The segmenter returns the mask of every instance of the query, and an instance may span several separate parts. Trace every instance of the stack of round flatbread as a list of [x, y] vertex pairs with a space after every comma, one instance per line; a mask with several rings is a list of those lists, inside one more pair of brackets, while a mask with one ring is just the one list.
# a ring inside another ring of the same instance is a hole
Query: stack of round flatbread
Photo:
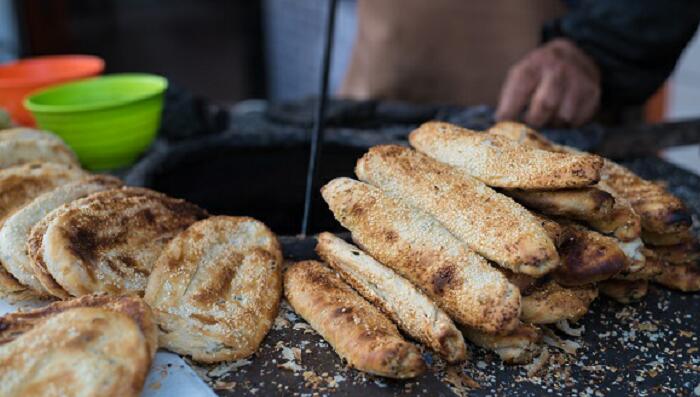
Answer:
[[30, 231], [27, 248], [42, 283], [51, 294], [60, 297], [68, 295], [79, 296], [95, 292], [106, 292], [112, 294], [143, 293], [152, 267], [166, 243], [178, 233], [194, 222], [205, 217], [206, 213], [195, 205], [145, 189], [127, 187], [98, 192], [55, 209]]
[[54, 135], [49, 133], [28, 128], [12, 128], [14, 129], [0, 130], [0, 168], [4, 168], [37, 161], [57, 163], [72, 165], [78, 165], [77, 157], [71, 149], [63, 143], [61, 139]]
[[95, 192], [119, 186], [120, 182], [115, 178], [99, 176], [95, 176], [68, 183], [42, 194], [7, 218], [0, 230], [0, 258], [6, 270], [21, 284], [27, 287], [37, 295], [46, 296], [47, 292], [40, 281], [35, 275], [26, 245], [26, 241], [33, 226], [54, 209], [62, 205]]
[[282, 293], [281, 268], [283, 255], [275, 235], [263, 224], [251, 218], [208, 216], [207, 212], [191, 203], [144, 188], [125, 187], [119, 179], [103, 175], [92, 175], [81, 169], [73, 152], [55, 135], [31, 129], [0, 130], [0, 295], [14, 299], [59, 299], [64, 300], [33, 311], [0, 317], [0, 396], [41, 396], [47, 389], [68, 395], [138, 396], [156, 349], [160, 346], [205, 363], [246, 357], [254, 353], [274, 322]]

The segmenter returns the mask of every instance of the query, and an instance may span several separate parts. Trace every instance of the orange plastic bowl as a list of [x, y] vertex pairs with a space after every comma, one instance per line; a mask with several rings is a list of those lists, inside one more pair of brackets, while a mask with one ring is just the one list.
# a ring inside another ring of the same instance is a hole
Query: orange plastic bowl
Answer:
[[8, 111], [12, 119], [19, 124], [31, 126], [35, 125], [33, 117], [23, 106], [23, 100], [32, 91], [59, 83], [97, 75], [104, 70], [104, 62], [100, 57], [84, 55], [61, 55], [57, 56], [46, 56], [24, 59], [0, 65], [0, 107]]

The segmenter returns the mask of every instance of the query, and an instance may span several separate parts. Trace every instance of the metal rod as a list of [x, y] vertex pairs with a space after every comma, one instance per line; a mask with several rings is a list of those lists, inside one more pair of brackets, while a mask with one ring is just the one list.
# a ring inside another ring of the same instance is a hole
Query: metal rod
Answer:
[[322, 74], [319, 97], [316, 109], [314, 124], [311, 136], [309, 162], [307, 171], [305, 197], [304, 204], [304, 212], [302, 223], [301, 236], [306, 236], [311, 214], [312, 196], [317, 186], [316, 181], [318, 177], [318, 166], [321, 153], [325, 120], [325, 110], [328, 94], [328, 84], [333, 43], [335, 18], [335, 13], [337, 0], [329, 0], [328, 13], [326, 19], [327, 23], [326, 28], [322, 62]]

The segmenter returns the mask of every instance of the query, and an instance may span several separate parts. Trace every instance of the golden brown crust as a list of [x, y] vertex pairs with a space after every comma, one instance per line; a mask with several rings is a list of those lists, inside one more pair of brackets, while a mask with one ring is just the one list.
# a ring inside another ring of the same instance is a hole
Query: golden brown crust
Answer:
[[463, 328], [463, 332], [466, 338], [476, 345], [488, 350], [494, 351], [506, 364], [527, 364], [540, 354], [543, 348], [542, 341], [543, 336], [541, 331], [538, 327], [528, 324], [521, 323], [517, 328], [507, 335], [497, 335], [485, 333], [468, 327]]
[[25, 286], [20, 283], [7, 271], [0, 262], [0, 297], [6, 297], [11, 300], [18, 301], [28, 300], [34, 298], [34, 294]]
[[524, 145], [551, 152], [564, 153], [570, 152], [569, 148], [553, 143], [533, 129], [522, 123], [510, 121], [502, 121], [497, 123], [487, 130], [487, 133], [506, 137], [519, 143]]
[[136, 296], [125, 296], [115, 297], [102, 294], [100, 295], [88, 295], [70, 300], [52, 303], [46, 306], [36, 309], [23, 312], [10, 313], [0, 318], [0, 345], [8, 343], [37, 326], [48, 319], [61, 313], [75, 308], [92, 307], [118, 312], [126, 315], [136, 322], [146, 339], [150, 357], [154, 358], [158, 345], [158, 335], [155, 321], [150, 307], [140, 298]]
[[409, 135], [410, 144], [420, 151], [442, 162], [448, 163], [461, 169], [490, 186], [505, 188], [538, 189], [559, 189], [583, 187], [593, 184], [599, 180], [603, 161], [600, 157], [589, 154], [559, 153], [546, 151], [520, 144], [516, 141], [499, 135], [480, 133], [442, 122], [429, 122], [423, 124]]
[[84, 171], [74, 166], [52, 163], [40, 163], [35, 162], [13, 167], [0, 170], [0, 223], [15, 211], [31, 201], [39, 195], [65, 183], [81, 179], [87, 175]]
[[688, 229], [684, 229], [677, 232], [669, 233], [657, 233], [647, 230], [642, 230], [641, 236], [643, 241], [647, 244], [653, 246], [668, 246], [686, 243], [695, 239], [695, 235]]
[[293, 309], [333, 346], [338, 355], [347, 360], [348, 364], [359, 370], [382, 376], [401, 379], [416, 377], [425, 371], [425, 364], [417, 347], [403, 339], [395, 325], [376, 308], [366, 301], [339, 278], [335, 273], [319, 262], [313, 261], [297, 262], [286, 270], [284, 277], [284, 287], [285, 295]]
[[569, 222], [563, 221], [560, 241], [558, 248], [561, 261], [561, 265], [552, 274], [553, 279], [563, 286], [579, 286], [593, 283], [608, 279], [624, 270], [628, 264], [628, 258], [615, 239], [587, 229], [585, 227]]
[[[563, 285], [568, 286], [585, 285], [612, 277], [623, 271], [629, 271], [631, 267], [636, 265], [638, 260], [633, 252], [628, 254], [624, 248], [624, 243], [590, 230], [578, 224], [559, 218], [556, 221], [538, 214], [535, 214], [550, 237], [555, 243], [559, 252], [561, 262], [560, 266], [551, 273], [553, 278]], [[645, 257], [639, 252], [642, 262]]]
[[[70, 166], [62, 164], [33, 162], [22, 165], [11, 167], [0, 170], [0, 225], [2, 225], [5, 219], [40, 195], [61, 185], [85, 177], [86, 173], [76, 166]], [[0, 295], [13, 295], [20, 299], [33, 296], [27, 293], [27, 288], [16, 280], [0, 262]]]
[[612, 209], [615, 201], [611, 194], [596, 187], [585, 187], [587, 188], [555, 190], [537, 190], [503, 189], [502, 193], [506, 194], [525, 206], [548, 215], [557, 216], [578, 220], [599, 219], [606, 217]]
[[653, 277], [653, 281], [666, 287], [669, 288], [686, 292], [695, 292], [700, 291], [700, 267], [697, 262], [689, 262], [691, 263], [663, 266], [661, 273]]
[[640, 215], [643, 229], [662, 234], [674, 233], [687, 229], [692, 222], [689, 212], [681, 200], [670, 193], [662, 185], [642, 179], [626, 168], [607, 159], [601, 172], [601, 180], [618, 194], [630, 202], [636, 213]]
[[462, 335], [449, 317], [434, 303], [409, 282], [356, 247], [329, 233], [322, 233], [318, 236], [317, 253], [324, 261], [337, 271], [340, 276], [367, 300], [377, 307], [397, 324], [407, 334], [435, 351], [452, 364], [466, 359], [467, 349]]
[[612, 208], [607, 215], [601, 218], [591, 218], [584, 220], [591, 228], [604, 234], [610, 235], [622, 241], [626, 242], [638, 239], [641, 234], [641, 218], [635, 211], [629, 202], [613, 190], [603, 182], [600, 182], [597, 187], [610, 193], [614, 198], [614, 203]]
[[28, 287], [35, 296], [42, 297], [49, 296], [35, 274], [26, 247], [27, 239], [32, 227], [55, 208], [79, 198], [95, 192], [121, 186], [121, 181], [116, 178], [105, 176], [92, 176], [78, 181], [69, 183], [42, 194], [7, 218], [0, 229], [0, 259], [7, 270], [22, 284]]
[[520, 309], [520, 295], [518, 289], [481, 257], [471, 251], [432, 217], [384, 194], [378, 189], [367, 184], [347, 178], [336, 178], [322, 188], [322, 195], [339, 222], [351, 231], [355, 242], [366, 252], [410, 281], [432, 299], [458, 323], [478, 328], [486, 332], [505, 333], [517, 326]]
[[508, 280], [511, 283], [518, 288], [522, 296], [528, 295], [533, 290], [531, 289], [535, 287], [540, 284], [544, 281], [542, 278], [538, 279], [519, 273], [514, 273], [507, 269], [496, 266], [495, 268], [505, 276]]
[[67, 210], [67, 206], [63, 206], [55, 209], [47, 215], [32, 228], [27, 239], [27, 252], [31, 262], [34, 274], [47, 292], [54, 297], [61, 299], [69, 299], [71, 296], [53, 277], [49, 271], [44, 260], [42, 246], [45, 233], [48, 227], [58, 215]]
[[613, 277], [613, 279], [630, 281], [645, 280], [652, 280], [657, 275], [661, 273], [664, 267], [668, 266], [668, 263], [660, 259], [653, 250], [647, 247], [642, 250], [645, 258], [645, 263], [640, 269], [636, 269], [633, 271], [624, 271]]
[[600, 293], [620, 303], [629, 304], [641, 300], [648, 292], [648, 280], [633, 280], [629, 281], [625, 280], [607, 280], [597, 285], [598, 286]]
[[659, 259], [670, 264], [682, 264], [697, 261], [700, 257], [700, 242], [696, 240], [693, 240], [675, 245], [656, 247], [649, 247]]
[[106, 292], [111, 294], [142, 293], [153, 265], [168, 241], [191, 224], [207, 215], [205, 211], [194, 205], [147, 189], [126, 187], [96, 193], [70, 203], [48, 226], [42, 241], [43, 260], [54, 279], [71, 295], [76, 296], [97, 292]]
[[378, 187], [389, 196], [402, 201], [431, 215], [472, 250], [492, 261], [515, 272], [523, 273], [536, 277], [542, 276], [557, 266], [559, 260], [555, 246], [541, 226], [530, 212], [509, 198], [494, 191], [482, 183], [457, 169], [438, 162], [409, 148], [393, 145], [384, 145], [371, 148], [357, 163], [355, 171], [359, 179]]
[[14, 128], [12, 129], [0, 130], [0, 168], [3, 168], [20, 165], [32, 162], [44, 162], [59, 163], [78, 166], [78, 159], [71, 149], [58, 137], [50, 133], [28, 128]]
[[523, 296], [522, 303], [522, 311], [521, 320], [528, 323], [537, 324], [552, 324], [562, 320], [578, 321], [582, 316], [586, 314], [590, 305], [598, 295], [598, 291], [596, 287], [592, 285], [580, 286], [567, 288], [563, 287], [553, 280], [551, 280], [541, 285], [532, 288], [530, 294]]
[[282, 253], [276, 237], [265, 225], [255, 219], [243, 217], [215, 216], [193, 224], [170, 242], [159, 257], [150, 276], [144, 299], [152, 307], [160, 328], [160, 345], [169, 350], [190, 356], [197, 361], [209, 363], [244, 358], [254, 353], [274, 322], [282, 293]]
[[[669, 233], [684, 229], [690, 218], [682, 203], [659, 185], [643, 180], [625, 168], [605, 158], [600, 173], [600, 181], [596, 187], [611, 194], [615, 200], [615, 204], [608, 216], [600, 218], [593, 217], [583, 220], [596, 230], [606, 234], [611, 234], [623, 241], [632, 241], [640, 236], [642, 228], [659, 233]], [[507, 137], [527, 146], [556, 153], [582, 153], [576, 149], [552, 143], [537, 132], [519, 123], [505, 122], [496, 125], [490, 129], [489, 133]]]
[[140, 395], [151, 363], [147, 341], [135, 321], [123, 313], [96, 307], [81, 307], [62, 312], [47, 319], [10, 342], [0, 346], [0, 395], [9, 397], [60, 396], [76, 396], [135, 397]]

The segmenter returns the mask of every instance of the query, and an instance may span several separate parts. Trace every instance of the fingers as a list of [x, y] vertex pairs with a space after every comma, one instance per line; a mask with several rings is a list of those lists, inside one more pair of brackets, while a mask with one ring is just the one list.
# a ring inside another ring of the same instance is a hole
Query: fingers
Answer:
[[535, 50], [511, 68], [501, 91], [501, 95], [495, 117], [498, 120], [519, 118], [524, 109], [528, 108], [524, 121], [538, 128], [546, 124], [555, 125], [580, 125], [590, 120], [598, 108], [600, 97], [600, 73], [594, 61], [571, 41], [562, 39], [553, 41]]
[[540, 127], [552, 120], [558, 109], [564, 93], [565, 83], [563, 67], [555, 66], [553, 68], [546, 69], [531, 101], [525, 120], [527, 123], [536, 127]]
[[557, 118], [561, 125], [567, 126], [572, 125], [574, 120], [577, 116], [582, 100], [580, 89], [578, 84], [572, 84], [565, 94], [558, 111]]
[[496, 114], [496, 120], [511, 120], [518, 119], [520, 114], [528, 103], [533, 92], [537, 86], [540, 78], [526, 60], [515, 65], [509, 71], [502, 89]]
[[583, 100], [582, 104], [579, 107], [579, 109], [571, 123], [574, 126], [578, 126], [582, 125], [590, 120], [595, 114], [597, 112], [600, 101], [600, 89], [596, 86], [592, 91], [590, 95], [586, 95], [582, 96]]
[[561, 125], [578, 127], [583, 124], [591, 118], [595, 113], [598, 106], [600, 95], [600, 90], [597, 86], [589, 84], [583, 84], [579, 82], [573, 82], [566, 90], [557, 114], [555, 118]]

